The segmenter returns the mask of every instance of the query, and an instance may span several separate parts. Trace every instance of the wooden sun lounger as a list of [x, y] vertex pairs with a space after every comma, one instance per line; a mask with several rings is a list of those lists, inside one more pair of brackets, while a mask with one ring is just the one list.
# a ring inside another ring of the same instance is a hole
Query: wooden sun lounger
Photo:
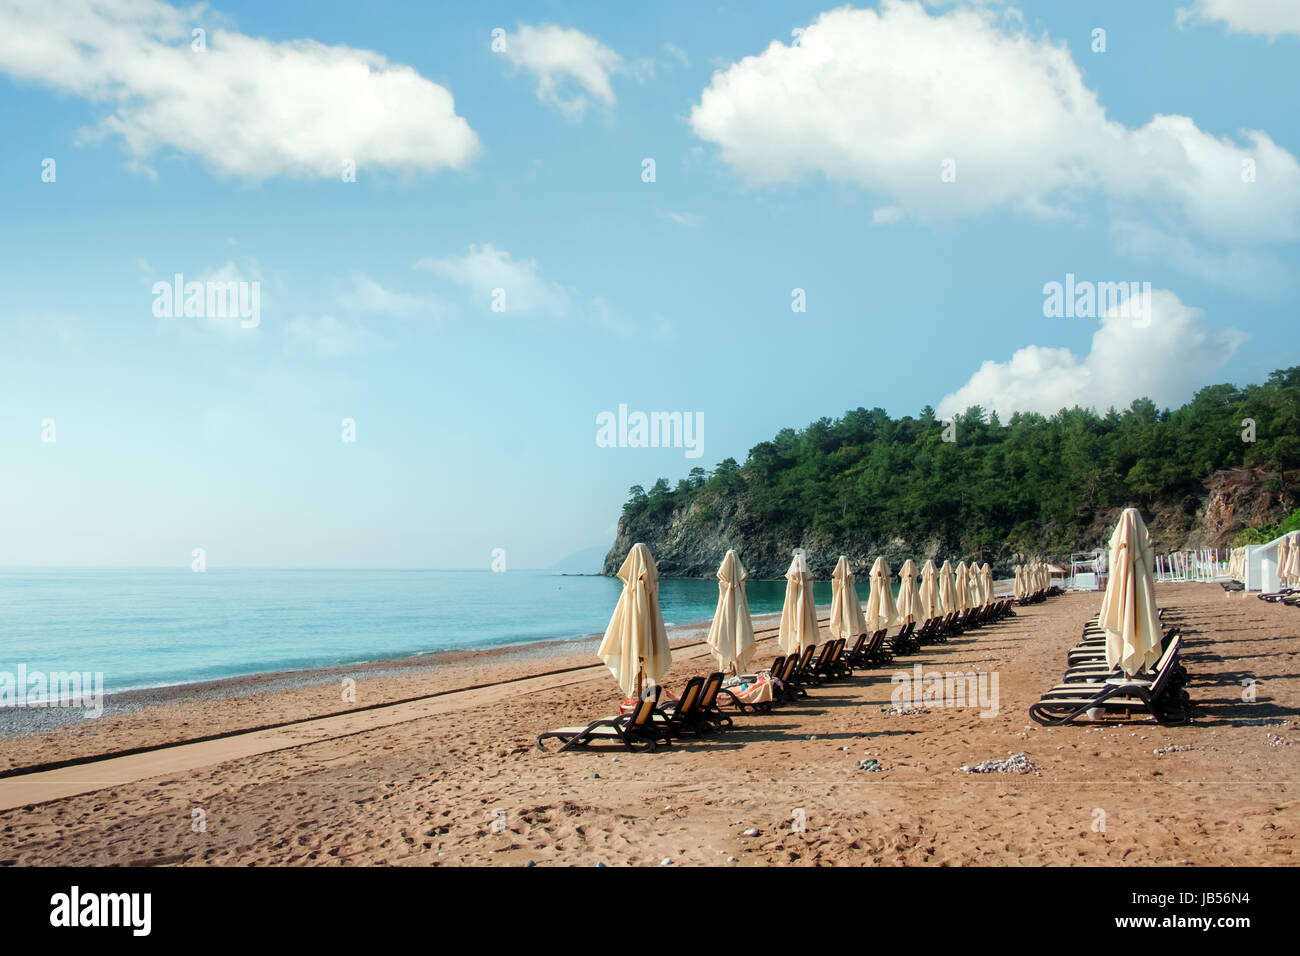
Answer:
[[1176, 636], [1170, 642], [1156, 669], [1153, 680], [1122, 677], [1109, 679], [1103, 683], [1069, 683], [1056, 686], [1029, 709], [1029, 715], [1038, 723], [1051, 726], [1067, 724], [1090, 709], [1100, 709], [1109, 714], [1123, 712], [1126, 716], [1133, 711], [1144, 710], [1162, 725], [1175, 725], [1188, 722], [1190, 702], [1185, 691], [1171, 689], [1170, 683], [1182, 638]]
[[588, 746], [592, 742], [600, 740], [620, 742], [627, 750], [635, 750], [638, 744], [652, 753], [660, 743], [671, 746], [671, 740], [667, 730], [655, 722], [654, 716], [662, 689], [656, 685], [648, 690], [638, 702], [637, 706], [631, 713], [612, 717], [607, 717], [591, 722], [585, 727], [569, 727], [540, 733], [536, 739], [536, 746], [544, 752], [548, 752], [542, 742], [547, 739], [558, 739], [565, 742], [557, 753]]
[[718, 698], [723, 692], [723, 684], [725, 677], [722, 672], [714, 672], [705, 679], [703, 692], [701, 693], [698, 708], [703, 718], [718, 728], [733, 726], [733, 721], [731, 717], [722, 712], [718, 704]]
[[652, 718], [656, 726], [664, 728], [669, 736], [681, 736], [684, 731], [688, 730], [697, 735], [708, 732], [713, 729], [713, 725], [701, 711], [700, 706], [704, 691], [705, 677], [692, 677], [687, 683], [678, 699], [656, 708]]

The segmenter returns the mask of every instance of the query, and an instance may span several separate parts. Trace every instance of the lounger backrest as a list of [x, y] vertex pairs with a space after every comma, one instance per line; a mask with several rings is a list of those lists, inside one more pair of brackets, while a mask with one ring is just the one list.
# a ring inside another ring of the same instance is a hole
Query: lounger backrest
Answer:
[[798, 666], [800, 660], [798, 656], [794, 655], [790, 655], [786, 660], [783, 672], [779, 675], [779, 679], [784, 683], [790, 681]]
[[678, 701], [678, 705], [674, 713], [674, 717], [679, 720], [693, 714], [698, 708], [705, 679], [701, 677], [694, 677], [689, 680]]
[[811, 645], [805, 648], [798, 662], [798, 667], [795, 673], [804, 673], [807, 669], [814, 653], [816, 649], [816, 645]]
[[1181, 635], [1176, 633], [1169, 642], [1157, 666], [1157, 674], [1152, 684], [1151, 691], [1153, 696], [1159, 695], [1173, 670], [1173, 663], [1176, 659], [1181, 643]]
[[657, 685], [653, 685], [644, 691], [633, 714], [630, 724], [633, 727], [641, 727], [649, 723], [660, 698], [662, 688]]
[[834, 646], [834, 642], [827, 642], [821, 646], [820, 651], [817, 655], [816, 663], [803, 669], [801, 673], [811, 670], [815, 670], [823, 668], [829, 662], [831, 653]]
[[786, 661], [785, 655], [779, 655], [774, 661], [768, 671], [773, 677], [780, 678]]
[[864, 633], [858, 636], [853, 649], [849, 656], [851, 658], [855, 658], [861, 653], [868, 638], [868, 635]]
[[722, 672], [714, 672], [706, 678], [703, 692], [700, 699], [700, 709], [709, 709], [715, 705], [716, 698], [722, 686], [724, 676]]

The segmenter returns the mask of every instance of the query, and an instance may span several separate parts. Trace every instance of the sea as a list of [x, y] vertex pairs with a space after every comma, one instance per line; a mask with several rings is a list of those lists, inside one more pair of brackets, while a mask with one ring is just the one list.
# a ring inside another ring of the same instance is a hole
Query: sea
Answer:
[[[602, 634], [619, 597], [622, 583], [613, 578], [524, 571], [354, 570], [210, 570], [200, 573], [184, 570], [52, 569], [0, 570], [0, 670], [102, 672], [106, 693], [250, 675], [379, 661], [427, 652], [482, 649]], [[711, 621], [719, 597], [716, 579], [660, 579], [660, 603], [666, 624], [683, 625]], [[746, 591], [752, 615], [781, 611], [786, 581], [749, 581]], [[831, 583], [823, 580], [814, 584], [817, 604], [830, 604]], [[858, 581], [859, 598], [867, 598], [866, 581]]]

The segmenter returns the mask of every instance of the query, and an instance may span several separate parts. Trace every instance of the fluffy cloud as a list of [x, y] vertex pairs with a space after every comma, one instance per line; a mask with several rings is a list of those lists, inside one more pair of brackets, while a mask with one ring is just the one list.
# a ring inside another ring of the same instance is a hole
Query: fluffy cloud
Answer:
[[415, 263], [415, 269], [426, 271], [467, 289], [484, 310], [490, 309], [495, 289], [505, 290], [506, 313], [527, 316], [557, 317], [565, 315], [569, 308], [569, 296], [563, 287], [542, 277], [536, 259], [514, 259], [508, 251], [496, 247], [489, 242], [480, 246], [471, 244], [467, 253], [440, 258], [424, 258]]
[[[695, 135], [718, 146], [721, 158], [753, 185], [790, 183], [815, 175], [858, 185], [889, 200], [877, 223], [906, 216], [938, 221], [1003, 207], [1039, 217], [1074, 216], [1084, 202], [1097, 199], [1124, 208], [1139, 204], [1175, 224], [1220, 241], [1284, 241], [1300, 237], [1300, 162], [1262, 131], [1241, 131], [1238, 142], [1205, 133], [1188, 117], [1161, 114], [1136, 129], [1109, 119], [1065, 46], [1026, 32], [1016, 11], [964, 6], [939, 14], [906, 0], [882, 0], [880, 10], [841, 8], [822, 13], [790, 46], [779, 42], [716, 73], [689, 117]], [[1253, 159], [1256, 182], [1243, 181], [1243, 163]], [[941, 180], [944, 161], [951, 160], [955, 181]]]
[[340, 304], [353, 312], [365, 315], [406, 319], [420, 317], [440, 319], [445, 311], [444, 305], [437, 297], [426, 295], [414, 295], [389, 289], [378, 282], [360, 273], [354, 273], [350, 276], [348, 284], [340, 289], [337, 297]]
[[1004, 420], [1016, 411], [1050, 414], [1075, 405], [1099, 409], [1127, 407], [1135, 398], [1148, 397], [1163, 407], [1181, 404], [1230, 360], [1247, 336], [1237, 329], [1212, 330], [1204, 324], [1202, 310], [1184, 305], [1172, 291], [1156, 290], [1151, 292], [1149, 325], [1112, 311], [1103, 317], [1087, 355], [1079, 356], [1065, 348], [1026, 347], [1016, 351], [1008, 362], [986, 361], [964, 386], [943, 398], [936, 409], [939, 417], [949, 417], [975, 405], [997, 412]]
[[1188, 20], [1217, 21], [1224, 23], [1229, 31], [1263, 35], [1272, 39], [1283, 33], [1300, 34], [1300, 5], [1293, 0], [1196, 0], [1191, 7], [1178, 9], [1177, 20], [1182, 23]]
[[[577, 119], [584, 114], [592, 99], [610, 108], [616, 101], [611, 82], [611, 74], [623, 71], [625, 67], [622, 59], [616, 52], [579, 30], [548, 25], [537, 27], [520, 24], [516, 33], [506, 35], [503, 54], [512, 64], [534, 74], [537, 79], [536, 95], [541, 102], [558, 107], [568, 118]], [[581, 89], [565, 95], [561, 91], [574, 85]]]
[[[137, 166], [166, 149], [199, 156], [218, 172], [259, 180], [275, 175], [338, 178], [347, 159], [355, 162], [362, 176], [367, 169], [426, 172], [467, 166], [479, 147], [476, 134], [455, 111], [452, 93], [406, 66], [392, 64], [374, 52], [301, 40], [274, 42], [217, 27], [218, 16], [200, 7], [182, 11], [155, 0], [70, 0], [54, 4], [38, 0], [8, 0], [0, 9], [0, 71], [102, 104], [109, 111], [95, 132], [120, 137]], [[200, 53], [191, 47], [191, 29], [206, 29], [206, 49]]]

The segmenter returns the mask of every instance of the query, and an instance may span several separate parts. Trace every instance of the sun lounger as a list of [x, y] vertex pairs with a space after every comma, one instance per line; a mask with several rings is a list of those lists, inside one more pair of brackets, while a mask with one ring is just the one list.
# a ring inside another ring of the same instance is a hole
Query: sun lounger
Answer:
[[725, 677], [722, 672], [714, 672], [705, 679], [704, 688], [700, 696], [698, 707], [702, 717], [718, 728], [734, 726], [731, 717], [723, 713], [718, 705], [718, 698], [722, 690]]
[[697, 735], [714, 729], [706, 714], [700, 708], [706, 679], [700, 676], [689, 679], [678, 699], [656, 708], [653, 718], [656, 725], [665, 728], [670, 736], [681, 736], [683, 732], [688, 730]]
[[556, 753], [587, 746], [594, 741], [617, 741], [629, 750], [635, 750], [638, 745], [649, 751], [654, 751], [659, 743], [670, 745], [671, 741], [666, 729], [654, 721], [654, 717], [661, 691], [661, 687], [653, 686], [641, 697], [632, 713], [611, 717], [606, 717], [592, 722], [585, 727], [569, 727], [545, 732], [537, 736], [536, 743], [538, 749], [548, 752], [542, 742], [547, 739], [558, 739], [565, 742]]
[[844, 649], [846, 641], [842, 637], [824, 645], [822, 654], [817, 658], [812, 666], [814, 677], [819, 683], [842, 677], [852, 676], [852, 668], [843, 658]]
[[1103, 683], [1066, 683], [1053, 688], [1028, 710], [1031, 718], [1043, 725], [1064, 725], [1090, 710], [1099, 710], [1108, 715], [1122, 712], [1126, 715], [1143, 709], [1163, 725], [1185, 724], [1190, 718], [1190, 700], [1185, 691], [1173, 689], [1170, 684], [1182, 638], [1175, 636], [1164, 652], [1152, 680], [1123, 677], [1109, 679]]
[[786, 659], [783, 671], [779, 678], [781, 695], [780, 699], [784, 702], [791, 702], [801, 696], [806, 698], [808, 695], [799, 677], [800, 670], [811, 660], [815, 647], [807, 647], [801, 655], [790, 654]]

